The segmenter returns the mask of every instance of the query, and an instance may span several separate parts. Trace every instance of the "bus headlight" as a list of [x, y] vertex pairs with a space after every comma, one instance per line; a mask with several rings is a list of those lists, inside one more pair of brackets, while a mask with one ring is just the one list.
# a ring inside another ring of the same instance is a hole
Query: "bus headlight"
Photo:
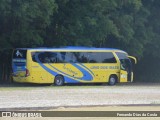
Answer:
[[125, 74], [121, 74], [121, 78], [127, 78], [127, 75]]

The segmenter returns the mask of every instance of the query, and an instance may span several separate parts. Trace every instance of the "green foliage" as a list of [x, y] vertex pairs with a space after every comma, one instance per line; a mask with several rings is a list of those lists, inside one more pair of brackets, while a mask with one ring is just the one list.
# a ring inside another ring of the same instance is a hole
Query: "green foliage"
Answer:
[[[160, 16], [158, 11], [160, 11], [160, 0], [0, 0], [0, 51], [4, 49], [19, 47], [29, 47], [46, 46], [50, 47], [70, 45], [79, 46], [112, 47], [119, 48], [125, 50], [130, 54], [135, 56], [139, 58], [141, 63], [152, 55], [156, 59], [160, 60], [159, 54], [160, 50], [160, 37], [159, 33], [160, 29]], [[148, 61], [144, 62], [148, 64]], [[138, 68], [139, 70], [142, 68]]]
[[0, 12], [2, 13], [0, 17], [1, 24], [0, 35], [0, 42], [5, 44], [5, 46], [2, 43], [0, 46], [1, 48], [8, 46], [9, 48], [18, 47], [30, 47], [40, 45], [44, 44], [43, 43], [43, 35], [46, 28], [50, 23], [50, 17], [56, 10], [57, 6], [54, 1], [55, 0], [4, 0], [0, 1]]
[[155, 56], [160, 59], [159, 52], [160, 54], [160, 33], [159, 35], [160, 29], [160, 21], [159, 23], [160, 17], [160, 13], [158, 12], [160, 9], [160, 1], [156, 0], [152, 1], [154, 0], [149, 0], [149, 1], [145, 3], [145, 5], [150, 12], [150, 16], [148, 18], [148, 24], [146, 24], [150, 27], [150, 31], [148, 31], [148, 34], [150, 34], [150, 38], [149, 43], [145, 46], [146, 50], [145, 48], [146, 53], [151, 55]]

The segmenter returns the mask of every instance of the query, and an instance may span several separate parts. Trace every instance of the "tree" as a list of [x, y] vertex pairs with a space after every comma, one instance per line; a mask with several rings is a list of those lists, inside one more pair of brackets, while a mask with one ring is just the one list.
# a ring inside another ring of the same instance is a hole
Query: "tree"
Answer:
[[45, 33], [45, 29], [50, 23], [50, 17], [56, 10], [57, 6], [54, 1], [55, 0], [2, 0], [0, 4], [1, 17], [0, 38], [1, 41], [7, 45], [3, 46], [5, 45], [1, 45], [1, 48], [6, 48], [6, 46], [10, 47], [30, 47], [43, 45], [44, 37]]
[[57, 6], [54, 1], [55, 0], [0, 0], [0, 51], [0, 71], [1, 71], [0, 75], [0, 79], [6, 80], [10, 77], [9, 76], [11, 69], [11, 64], [10, 66], [11, 60], [11, 54], [12, 52], [8, 49], [12, 48], [21, 47], [21, 48], [26, 47], [32, 47], [39, 46], [43, 45], [46, 27], [50, 25], [50, 18], [56, 10]]
[[[76, 46], [110, 47], [122, 49], [126, 51], [130, 54], [135, 56], [139, 58], [139, 64], [136, 71], [140, 72], [139, 76], [145, 76], [143, 68], [146, 64], [153, 63], [152, 65], [148, 66], [154, 69], [158, 69], [154, 66], [157, 66], [155, 61], [160, 60], [159, 54], [160, 50], [160, 37], [159, 33], [160, 29], [160, 16], [158, 12], [156, 12], [160, 10], [160, 0], [0, 0], [0, 56], [3, 57], [2, 50], [5, 49], [19, 47], [34, 47], [41, 46], [50, 47], [71, 45]], [[147, 75], [153, 75], [150, 71], [146, 69]], [[158, 76], [159, 72], [154, 73]]]
[[[143, 8], [141, 0], [103, 0], [99, 1], [95, 0], [57, 0], [56, 2], [58, 6], [57, 13], [53, 15], [52, 19], [52, 23], [48, 30], [48, 34], [46, 39], [45, 44], [51, 46], [56, 45], [54, 46], [73, 45], [91, 46], [100, 47], [114, 47], [123, 49], [128, 51], [139, 56], [143, 56], [144, 46], [147, 42], [148, 34], [146, 34], [148, 29], [145, 30], [145, 24], [147, 20], [149, 13], [145, 8]], [[141, 32], [142, 36], [138, 36], [139, 32]], [[140, 15], [145, 14], [142, 16]]]
[[148, 1], [143, 1], [145, 6], [146, 6], [146, 7], [150, 12], [150, 16], [148, 18], [148, 22], [147, 27], [148, 25], [150, 29], [149, 33], [150, 31], [150, 40], [148, 44], [145, 45], [146, 49], [145, 51], [148, 56], [150, 56], [151, 55], [160, 59], [159, 52], [160, 54], [160, 33], [159, 35], [160, 29], [160, 13], [156, 11], [159, 11], [160, 9], [160, 1], [156, 0], [150, 0]]

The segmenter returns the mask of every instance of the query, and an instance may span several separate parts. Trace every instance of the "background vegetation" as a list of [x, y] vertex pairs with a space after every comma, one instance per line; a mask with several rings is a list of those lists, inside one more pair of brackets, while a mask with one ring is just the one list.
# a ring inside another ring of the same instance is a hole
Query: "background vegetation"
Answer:
[[137, 56], [138, 60], [138, 64], [135, 68], [136, 76], [135, 80], [147, 82], [148, 81], [153, 82], [160, 81], [160, 62], [159, 64], [160, 59], [159, 55], [160, 51], [160, 0], [0, 0], [0, 76], [1, 82], [7, 80], [10, 73], [10, 60], [11, 52], [13, 48], [21, 47], [51, 47], [66, 46], [70, 45], [75, 46], [83, 46], [106, 47], [110, 47], [122, 49], [126, 51], [131, 55]]

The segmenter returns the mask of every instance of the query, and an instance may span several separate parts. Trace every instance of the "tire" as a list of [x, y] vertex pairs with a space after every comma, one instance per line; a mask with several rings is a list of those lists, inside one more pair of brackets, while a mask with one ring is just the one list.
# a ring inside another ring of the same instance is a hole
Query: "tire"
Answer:
[[54, 85], [59, 86], [63, 86], [64, 82], [64, 77], [60, 75], [59, 75], [55, 77], [54, 81]]
[[109, 79], [109, 83], [107, 83], [111, 86], [115, 85], [117, 82], [117, 77], [115, 75], [111, 75]]

